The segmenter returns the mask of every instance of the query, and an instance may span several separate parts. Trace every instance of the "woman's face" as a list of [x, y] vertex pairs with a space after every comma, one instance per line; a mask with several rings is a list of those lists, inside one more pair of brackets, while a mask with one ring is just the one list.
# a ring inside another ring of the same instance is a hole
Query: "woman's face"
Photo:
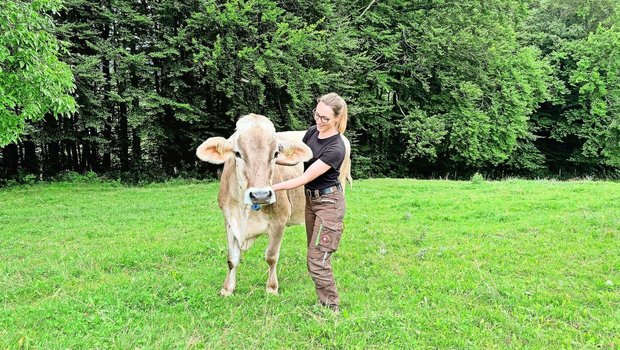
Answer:
[[316, 107], [314, 111], [314, 117], [317, 127], [320, 132], [324, 132], [328, 131], [332, 128], [335, 128], [337, 119], [332, 108], [323, 102], [319, 102]]

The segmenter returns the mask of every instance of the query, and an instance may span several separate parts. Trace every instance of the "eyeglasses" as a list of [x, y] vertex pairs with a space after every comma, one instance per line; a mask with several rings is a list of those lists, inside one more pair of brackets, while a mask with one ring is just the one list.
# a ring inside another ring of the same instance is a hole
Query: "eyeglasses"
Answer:
[[315, 120], [318, 119], [320, 119], [323, 123], [327, 123], [332, 119], [317, 114], [316, 108], [314, 109], [313, 110], [313, 115]]

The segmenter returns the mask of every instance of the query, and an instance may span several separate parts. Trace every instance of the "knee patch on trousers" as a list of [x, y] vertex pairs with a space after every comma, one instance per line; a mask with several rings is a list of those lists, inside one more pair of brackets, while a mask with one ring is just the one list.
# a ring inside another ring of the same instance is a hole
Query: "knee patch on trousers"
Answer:
[[332, 272], [331, 261], [331, 254], [316, 251], [315, 254], [309, 255], [307, 259], [308, 272], [318, 288], [328, 287], [334, 284]]

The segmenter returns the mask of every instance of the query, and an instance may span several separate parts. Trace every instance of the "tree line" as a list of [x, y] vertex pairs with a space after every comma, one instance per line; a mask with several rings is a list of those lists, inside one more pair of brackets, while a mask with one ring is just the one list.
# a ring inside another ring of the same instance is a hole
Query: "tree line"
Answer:
[[[33, 176], [48, 178], [67, 172], [89, 172], [133, 182], [163, 179], [175, 176], [202, 177], [214, 175], [216, 167], [200, 163], [193, 153], [201, 141], [211, 136], [229, 136], [238, 116], [254, 112], [270, 117], [278, 130], [305, 129], [313, 122], [311, 112], [317, 96], [334, 90], [349, 102], [349, 138], [352, 142], [353, 177], [439, 177], [466, 178], [476, 171], [492, 176], [576, 176], [617, 177], [620, 173], [620, 79], [620, 19], [616, 0], [508, 0], [452, 1], [447, 0], [337, 1], [330, 2], [253, 0], [65, 0], [60, 7], [58, 0], [10, 0], [0, 7], [0, 26], [6, 39], [20, 30], [48, 34], [58, 41], [44, 56], [59, 58], [40, 73], [54, 78], [57, 83], [28, 88], [29, 94], [17, 93], [35, 79], [19, 78], [26, 69], [18, 64], [28, 35], [14, 35], [16, 40], [0, 39], [0, 114], [4, 145], [0, 158], [0, 178], [7, 180]], [[38, 103], [37, 113], [29, 115], [25, 96]], [[68, 84], [63, 64], [73, 73], [73, 87]], [[37, 26], [18, 24], [33, 18], [41, 18]], [[45, 45], [33, 39], [33, 51]]]

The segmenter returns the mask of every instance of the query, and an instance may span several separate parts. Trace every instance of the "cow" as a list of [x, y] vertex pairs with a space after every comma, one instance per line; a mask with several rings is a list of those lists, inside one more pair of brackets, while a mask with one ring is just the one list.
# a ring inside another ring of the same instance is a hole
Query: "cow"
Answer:
[[304, 132], [287, 132], [277, 133], [273, 124], [268, 118], [255, 114], [249, 114], [237, 120], [235, 133], [227, 139], [220, 137], [212, 137], [203, 142], [196, 150], [197, 157], [204, 161], [216, 164], [224, 164], [220, 181], [218, 204], [224, 216], [228, 246], [228, 272], [223, 286], [220, 291], [220, 295], [229, 296], [233, 293], [236, 285], [236, 273], [242, 251], [249, 249], [257, 237], [265, 233], [269, 236], [269, 242], [265, 255], [269, 269], [266, 291], [271, 294], [278, 294], [279, 285], [276, 270], [282, 238], [285, 227], [304, 223], [305, 194], [302, 187], [284, 191], [273, 192], [272, 185], [298, 176], [303, 173], [303, 163], [312, 158], [312, 150], [301, 141]]

